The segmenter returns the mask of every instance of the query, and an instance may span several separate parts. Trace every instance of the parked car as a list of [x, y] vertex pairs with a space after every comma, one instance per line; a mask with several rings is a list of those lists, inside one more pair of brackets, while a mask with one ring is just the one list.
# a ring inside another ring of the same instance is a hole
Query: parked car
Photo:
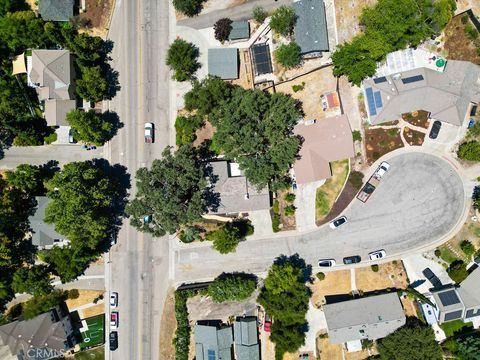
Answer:
[[336, 261], [333, 259], [323, 259], [318, 261], [318, 266], [323, 267], [332, 267], [336, 265]]
[[433, 124], [429, 134], [429, 138], [432, 139], [436, 139], [438, 135], [441, 128], [441, 122], [437, 120], [433, 122]]
[[376, 174], [378, 178], [382, 178], [385, 174], [390, 168], [390, 164], [387, 162], [383, 161], [380, 165], [376, 172]]
[[369, 252], [369, 256], [370, 260], [376, 260], [381, 259], [387, 256], [385, 250], [378, 250], [370, 253]]
[[351, 256], [343, 258], [343, 263], [347, 265], [351, 264], [355, 264], [361, 262], [361, 257], [357, 255], [355, 256]]
[[149, 123], [145, 123], [144, 128], [144, 133], [145, 143], [153, 143], [154, 141], [154, 127], [153, 123], [147, 122]]
[[437, 288], [442, 286], [442, 284], [439, 278], [433, 273], [431, 269], [427, 268], [425, 268], [422, 272], [428, 281], [429, 280], [433, 287]]
[[265, 314], [264, 327], [264, 331], [266, 332], [270, 332], [271, 324], [272, 324], [271, 317], [267, 314]]
[[330, 228], [335, 229], [344, 224], [347, 223], [347, 218], [344, 216], [341, 217], [335, 220], [330, 223]]
[[71, 129], [70, 128], [68, 136], [68, 140], [70, 144], [75, 144], [77, 142], [74, 138], [74, 131], [75, 130]]
[[115, 351], [118, 347], [118, 335], [117, 331], [111, 331], [109, 337], [109, 347], [111, 351]]
[[113, 309], [117, 308], [118, 304], [118, 293], [116, 292], [112, 292], [110, 296], [110, 307]]
[[117, 329], [119, 324], [119, 313], [115, 311], [113, 311], [112, 313], [111, 311], [110, 321], [110, 325], [111, 329]]
[[312, 125], [316, 123], [316, 119], [308, 119], [310, 120], [305, 120], [304, 122], [304, 126], [305, 125], [307, 126]]

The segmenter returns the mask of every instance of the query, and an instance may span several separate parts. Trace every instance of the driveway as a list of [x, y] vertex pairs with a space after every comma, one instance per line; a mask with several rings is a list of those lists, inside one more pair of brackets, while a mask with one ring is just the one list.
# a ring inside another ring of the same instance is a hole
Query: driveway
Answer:
[[390, 158], [391, 169], [366, 204], [357, 200], [344, 212], [350, 221], [343, 227], [333, 230], [326, 225], [314, 231], [302, 234], [295, 233], [287, 235], [279, 233], [269, 238], [242, 242], [234, 254], [222, 255], [207, 247], [191, 247], [174, 250], [174, 262], [175, 278], [177, 282], [198, 280], [211, 278], [223, 271], [244, 271], [258, 273], [264, 273], [278, 255], [297, 253], [309, 263], [314, 264], [320, 258], [335, 258], [339, 264], [344, 256], [359, 254], [366, 261], [369, 252], [380, 249], [385, 249], [389, 257], [396, 258], [414, 249], [427, 246], [439, 240], [455, 227], [463, 215], [466, 199], [462, 180], [448, 162], [435, 156], [422, 153], [405, 153]]
[[408, 256], [402, 259], [408, 278], [411, 283], [418, 281], [420, 285], [416, 287], [416, 290], [422, 293], [429, 293], [432, 285], [425, 277], [422, 272], [426, 268], [430, 268], [435, 275], [436, 275], [443, 285], [453, 284], [453, 282], [442, 265], [437, 262], [433, 260], [428, 259], [424, 257], [420, 254], [416, 254]]
[[296, 214], [295, 212], [296, 220], [296, 225], [298, 230], [301, 231], [311, 230], [316, 228], [315, 217], [315, 208], [316, 192], [317, 188], [324, 184], [325, 180], [321, 180], [305, 184], [298, 184], [297, 190], [295, 192], [296, 197], [295, 200]]

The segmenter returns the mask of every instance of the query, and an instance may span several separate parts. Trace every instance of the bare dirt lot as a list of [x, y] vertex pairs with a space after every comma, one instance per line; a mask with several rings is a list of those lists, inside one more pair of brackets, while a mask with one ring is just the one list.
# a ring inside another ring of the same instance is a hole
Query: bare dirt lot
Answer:
[[448, 58], [454, 60], [464, 60], [479, 64], [480, 64], [480, 56], [476, 49], [480, 47], [480, 39], [472, 40], [468, 35], [465, 30], [467, 27], [474, 28], [473, 24], [466, 15], [460, 15], [453, 18], [451, 22], [447, 26], [444, 32], [445, 38], [444, 48], [448, 53]]
[[86, 11], [78, 16], [80, 20], [88, 22], [88, 27], [90, 32], [94, 35], [105, 37], [108, 30], [110, 19], [112, 13], [115, 0], [86, 0]]
[[98, 315], [104, 313], [104, 304], [102, 303], [103, 304], [98, 304], [88, 308], [81, 310], [82, 316], [83, 318], [87, 318]]
[[350, 270], [341, 270], [339, 271], [334, 271], [325, 273], [325, 279], [321, 281], [316, 278], [314, 282], [310, 286], [312, 293], [311, 301], [314, 305], [318, 307], [321, 305], [325, 304], [325, 297], [332, 295], [343, 295], [351, 293]]
[[357, 289], [362, 291], [367, 292], [389, 288], [403, 289], [407, 287], [407, 277], [401, 261], [391, 262], [379, 265], [379, 272], [374, 272], [370, 266], [356, 269], [355, 276]]
[[400, 129], [396, 128], [395, 129], [369, 128], [365, 128], [365, 145], [367, 156], [367, 162], [371, 164], [384, 155], [396, 149], [404, 146], [400, 136]]
[[[294, 98], [300, 100], [302, 103], [306, 119], [321, 119], [326, 117], [326, 113], [323, 111], [320, 99], [320, 95], [336, 90], [336, 84], [337, 80], [332, 73], [331, 67], [325, 68], [300, 77], [292, 81], [286, 82], [275, 86], [275, 91], [289, 94]], [[304, 82], [303, 89], [296, 92], [293, 90], [293, 86], [301, 86]]]
[[79, 290], [79, 297], [76, 299], [67, 299], [65, 302], [67, 306], [69, 309], [73, 309], [86, 304], [92, 303], [94, 299], [103, 294], [103, 291], [91, 290]]
[[336, 0], [335, 3], [336, 19], [338, 35], [338, 40], [340, 44], [346, 41], [350, 41], [354, 36], [360, 33], [359, 21], [362, 10], [365, 6], [371, 6], [375, 4], [377, 0]]

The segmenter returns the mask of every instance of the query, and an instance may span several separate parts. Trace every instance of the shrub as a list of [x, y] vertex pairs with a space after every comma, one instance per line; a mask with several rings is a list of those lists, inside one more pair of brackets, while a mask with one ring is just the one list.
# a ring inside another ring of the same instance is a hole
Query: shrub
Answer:
[[356, 171], [352, 171], [349, 176], [348, 181], [352, 186], [354, 189], [358, 190], [362, 187], [363, 183], [364, 174], [362, 172]]
[[285, 201], [289, 203], [293, 203], [296, 197], [295, 194], [291, 193], [287, 193], [285, 197]]
[[170, 46], [167, 52], [166, 63], [174, 73], [172, 77], [175, 80], [180, 82], [192, 79], [193, 75], [200, 65], [197, 61], [199, 54], [198, 49], [191, 43], [177, 37]]
[[192, 242], [200, 239], [200, 231], [197, 227], [187, 226], [185, 229], [180, 232], [179, 239], [184, 243], [190, 243]]
[[57, 133], [55, 132], [52, 133], [44, 137], [44, 141], [46, 144], [50, 144], [56, 141], [57, 139]]
[[216, 39], [222, 43], [227, 40], [228, 40], [230, 33], [232, 29], [232, 20], [228, 18], [220, 18], [214, 25], [214, 33], [215, 39]]
[[257, 283], [256, 278], [252, 275], [237, 273], [223, 273], [214, 280], [208, 287], [207, 294], [212, 297], [213, 301], [219, 303], [227, 301], [238, 301], [246, 299], [255, 291]]
[[173, 5], [176, 10], [188, 16], [188, 17], [192, 17], [199, 14], [201, 11], [203, 7], [203, 0], [173, 0]]
[[467, 240], [463, 240], [460, 245], [461, 250], [469, 257], [471, 257], [475, 252], [475, 248], [473, 244], [469, 241]]
[[178, 116], [175, 121], [176, 139], [176, 145], [178, 146], [190, 144], [194, 142], [196, 138], [196, 130], [203, 126], [203, 120], [198, 116], [189, 116], [191, 117]]
[[276, 213], [274, 213], [272, 217], [272, 229], [274, 233], [279, 232], [280, 230], [280, 216]]
[[266, 10], [263, 7], [257, 6], [255, 7], [254, 8], [252, 14], [254, 20], [259, 24], [263, 23], [268, 16], [268, 14]]
[[461, 20], [462, 24], [467, 24], [467, 23], [469, 19], [468, 15], [465, 15], [461, 17]]
[[477, 39], [479, 34], [477, 30], [471, 25], [470, 24], [466, 26], [464, 30], [467, 35], [469, 38], [469, 39], [473, 41]]
[[436, 257], [440, 257], [441, 255], [441, 250], [439, 249], [435, 249], [434, 254]]
[[388, 136], [392, 137], [396, 137], [398, 133], [398, 129], [393, 128], [388, 130], [387, 131]]
[[280, 204], [279, 206], [279, 201], [277, 200], [275, 200], [273, 204], [272, 209], [275, 214], [279, 214], [280, 210], [279, 208]]
[[451, 279], [457, 283], [459, 283], [466, 279], [468, 275], [467, 268], [466, 270], [466, 265], [463, 261], [459, 260], [455, 260], [457, 261], [452, 262], [449, 267], [447, 271]]
[[271, 17], [270, 22], [270, 28], [275, 32], [283, 36], [287, 36], [292, 34], [294, 26], [296, 21], [296, 17], [295, 12], [293, 8], [288, 6], [282, 6], [276, 10], [275, 10]]
[[318, 272], [316, 275], [317, 279], [321, 281], [325, 279], [326, 275], [322, 272]]
[[275, 52], [275, 58], [277, 62], [287, 69], [296, 67], [300, 64], [301, 60], [301, 50], [298, 44], [292, 42], [290, 43], [281, 45]]
[[353, 141], [362, 141], [362, 138], [361, 131], [357, 130], [353, 130], [355, 131], [352, 131], [352, 135]]
[[480, 159], [480, 144], [476, 141], [470, 141], [472, 142], [467, 142], [460, 145], [457, 154], [460, 159], [474, 161], [479, 161]]
[[68, 299], [75, 299], [79, 298], [80, 294], [79, 295], [79, 290], [77, 289], [72, 289], [68, 291]]
[[375, 264], [371, 265], [371, 268], [373, 272], [378, 272], [379, 270], [379, 265]]
[[295, 210], [296, 210], [295, 206], [291, 205], [287, 205], [289, 206], [285, 207], [284, 212], [286, 216], [291, 216], [295, 214]]
[[295, 93], [300, 91], [304, 90], [305, 82], [300, 83], [302, 84], [293, 85], [292, 88], [292, 89]]

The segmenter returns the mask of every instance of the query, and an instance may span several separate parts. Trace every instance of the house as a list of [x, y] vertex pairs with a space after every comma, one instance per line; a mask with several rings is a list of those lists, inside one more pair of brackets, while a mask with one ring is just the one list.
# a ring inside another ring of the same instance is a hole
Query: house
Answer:
[[257, 44], [253, 45], [250, 49], [251, 54], [251, 58], [253, 62], [254, 71], [256, 76], [273, 73], [273, 68], [269, 46], [266, 42], [265, 44]]
[[217, 76], [225, 80], [230, 80], [237, 79], [239, 75], [239, 57], [237, 48], [212, 48], [208, 50], [208, 73], [211, 75]]
[[299, 157], [294, 164], [294, 170], [297, 183], [302, 184], [320, 180], [328, 178], [332, 176], [330, 162], [339, 160], [348, 159], [355, 155], [352, 133], [348, 119], [346, 115], [341, 115], [315, 121], [315, 123], [308, 125], [305, 122], [297, 124], [294, 129], [294, 133], [298, 135], [303, 139], [303, 143], [299, 153]]
[[406, 323], [406, 318], [399, 297], [395, 292], [386, 294], [367, 297], [325, 305], [324, 310], [330, 342], [336, 344], [367, 339], [374, 340], [385, 337]]
[[231, 22], [231, 30], [229, 35], [229, 39], [230, 41], [241, 40], [246, 40], [250, 38], [250, 29], [248, 20], [240, 20], [236, 21]]
[[260, 349], [258, 341], [257, 318], [254, 316], [247, 316], [245, 317], [237, 317], [237, 318], [234, 324], [234, 338], [235, 346], [236, 360], [260, 360]]
[[238, 164], [231, 162], [222, 160], [218, 161], [210, 162], [212, 174], [212, 179], [213, 191], [220, 194], [220, 203], [217, 210], [210, 212], [215, 214], [236, 213], [269, 209], [270, 207], [270, 192], [266, 189], [258, 190], [250, 184], [239, 168]]
[[431, 118], [458, 126], [461, 126], [468, 115], [472, 104], [480, 101], [480, 66], [464, 61], [451, 60], [447, 63], [440, 58], [442, 67], [438, 69], [424, 66], [388, 75], [381, 76], [365, 80], [363, 86], [365, 102], [371, 124], [377, 124], [398, 119], [405, 113], [421, 110], [429, 112]]
[[0, 345], [8, 347], [11, 354], [16, 356], [20, 359], [47, 359], [55, 357], [60, 357], [75, 345], [75, 339], [73, 326], [69, 314], [64, 314], [58, 307], [29, 320], [19, 320], [0, 326]]
[[40, 102], [44, 103], [45, 118], [49, 126], [69, 126], [65, 119], [67, 113], [72, 110], [75, 109], [76, 105], [72, 83], [72, 70], [73, 68], [71, 55], [68, 50], [32, 50], [32, 56], [27, 59], [27, 72], [30, 86], [35, 88]]
[[232, 329], [230, 326], [222, 326], [221, 324], [210, 322], [202, 322], [202, 324], [198, 323], [195, 326], [195, 340], [196, 360], [232, 360], [232, 346], [233, 342]]
[[471, 321], [473, 317], [480, 317], [480, 268], [476, 268], [467, 278], [456, 287], [451, 287], [438, 290], [432, 292], [433, 297], [438, 309], [438, 321], [441, 323], [460, 319], [466, 322]]
[[54, 225], [48, 224], [44, 222], [45, 215], [45, 211], [47, 206], [52, 200], [51, 200], [44, 196], [39, 196], [35, 198], [37, 202], [37, 207], [35, 213], [31, 216], [29, 218], [30, 225], [32, 229], [32, 244], [36, 246], [40, 249], [49, 249], [55, 246], [62, 246], [69, 242], [67, 241], [63, 235], [58, 234], [55, 230]]
[[302, 0], [298, 1], [294, 1], [293, 4], [296, 16], [296, 22], [294, 30], [294, 35], [296, 43], [300, 46], [302, 55], [306, 55], [308, 57], [316, 57], [321, 56], [321, 53], [329, 51], [327, 24], [326, 21], [325, 6], [323, 0]]
[[74, 0], [40, 0], [39, 3], [39, 7], [38, 11], [42, 18], [47, 21], [69, 21], [74, 15]]

